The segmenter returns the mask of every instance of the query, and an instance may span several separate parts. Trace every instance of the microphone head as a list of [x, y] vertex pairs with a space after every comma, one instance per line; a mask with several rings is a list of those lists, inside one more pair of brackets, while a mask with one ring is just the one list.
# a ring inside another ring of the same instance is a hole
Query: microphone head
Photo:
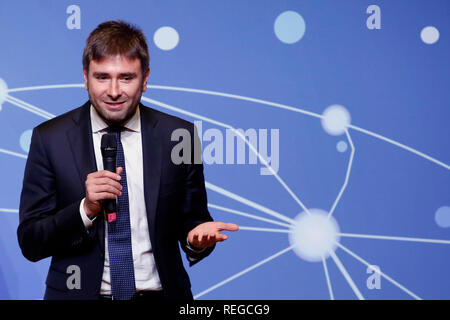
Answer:
[[117, 151], [117, 143], [115, 134], [111, 133], [107, 133], [102, 136], [101, 143], [101, 148], [102, 156], [105, 157], [116, 157]]

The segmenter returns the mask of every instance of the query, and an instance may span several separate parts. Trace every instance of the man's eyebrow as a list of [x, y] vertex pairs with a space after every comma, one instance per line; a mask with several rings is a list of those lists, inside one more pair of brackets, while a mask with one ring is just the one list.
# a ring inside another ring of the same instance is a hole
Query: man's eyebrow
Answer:
[[110, 74], [103, 72], [94, 72], [93, 75], [94, 77], [107, 76]]
[[123, 77], [136, 77], [137, 75], [137, 74], [132, 72], [128, 72], [126, 73], [120, 73], [120, 75], [118, 76]]
[[[137, 75], [137, 73], [131, 72], [127, 72], [123, 73], [121, 73], [120, 72], [119, 77], [136, 77]], [[95, 77], [109, 76], [109, 74], [105, 72], [94, 72], [93, 75]]]

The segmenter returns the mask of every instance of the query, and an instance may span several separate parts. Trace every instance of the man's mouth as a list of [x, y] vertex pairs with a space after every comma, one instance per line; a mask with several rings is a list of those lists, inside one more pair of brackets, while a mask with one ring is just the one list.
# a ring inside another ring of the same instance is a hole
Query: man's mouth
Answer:
[[110, 102], [104, 101], [104, 103], [111, 107], [118, 107], [122, 105], [124, 102], [125, 104], [125, 101], [119, 102]]

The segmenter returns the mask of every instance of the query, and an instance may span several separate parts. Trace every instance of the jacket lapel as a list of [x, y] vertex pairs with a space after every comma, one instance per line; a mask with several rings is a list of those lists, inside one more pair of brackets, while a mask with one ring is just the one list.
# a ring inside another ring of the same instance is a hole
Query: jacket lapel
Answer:
[[161, 135], [157, 135], [157, 121], [151, 109], [140, 104], [141, 120], [142, 141], [143, 157], [143, 168], [145, 203], [147, 212], [148, 224], [152, 246], [156, 245], [154, 236], [155, 232], [155, 225], [156, 211], [160, 184], [162, 160], [162, 150]]
[[74, 115], [73, 118], [75, 126], [68, 130], [67, 134], [74, 160], [78, 170], [80, 182], [81, 182], [83, 190], [85, 189], [85, 180], [88, 174], [97, 170], [93, 145], [91, 124], [90, 117], [90, 103], [89, 101], [80, 108], [80, 112]]
[[[96, 165], [95, 154], [93, 145], [91, 121], [90, 116], [90, 101], [87, 101], [80, 109], [79, 113], [74, 114], [73, 119], [75, 124], [72, 128], [68, 130], [67, 135], [71, 148], [74, 161], [78, 170], [79, 178], [84, 195], [85, 193], [85, 181], [88, 174], [98, 170]], [[91, 231], [98, 232], [98, 236], [100, 247], [104, 249], [104, 222], [103, 215], [99, 214], [96, 220]]]

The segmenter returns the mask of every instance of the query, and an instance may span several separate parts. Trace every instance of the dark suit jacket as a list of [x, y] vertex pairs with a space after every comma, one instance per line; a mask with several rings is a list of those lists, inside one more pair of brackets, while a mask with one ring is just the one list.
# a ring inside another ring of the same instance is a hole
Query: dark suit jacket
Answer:
[[[83, 106], [43, 123], [34, 129], [25, 171], [20, 203], [20, 221], [17, 232], [19, 244], [24, 256], [31, 261], [35, 261], [52, 256], [51, 263], [46, 281], [45, 299], [98, 299], [103, 270], [105, 247], [104, 219], [102, 214], [98, 215], [90, 232], [86, 232], [79, 210], [80, 202], [85, 196], [85, 181], [88, 174], [97, 171], [93, 146], [90, 116], [90, 100]], [[190, 259], [190, 265], [195, 264], [210, 253], [213, 247], [197, 254], [186, 247], [187, 233], [200, 223], [212, 220], [207, 208], [207, 202], [202, 165], [193, 163], [176, 165], [171, 161], [171, 150], [179, 141], [171, 141], [172, 131], [179, 128], [187, 129], [192, 136], [191, 147], [197, 137], [192, 123], [141, 105], [140, 106], [144, 177], [144, 189], [148, 223], [153, 253], [165, 296], [170, 299], [183, 300], [192, 298], [189, 278], [183, 266], [178, 242]], [[80, 267], [81, 281], [81, 289], [68, 289], [67, 280], [72, 273], [67, 270], [72, 264]]]

